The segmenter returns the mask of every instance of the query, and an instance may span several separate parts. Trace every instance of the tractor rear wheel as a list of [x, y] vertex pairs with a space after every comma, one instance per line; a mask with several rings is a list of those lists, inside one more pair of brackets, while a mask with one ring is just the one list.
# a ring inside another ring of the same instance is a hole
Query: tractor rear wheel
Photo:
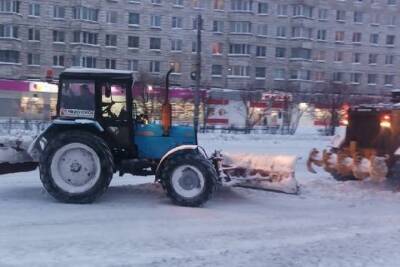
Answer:
[[198, 152], [179, 152], [167, 159], [163, 166], [160, 177], [168, 196], [171, 198], [174, 203], [183, 206], [197, 207], [203, 204], [210, 199], [216, 187], [217, 175], [214, 167], [209, 160], [199, 153]]
[[40, 160], [40, 178], [44, 186], [48, 193], [61, 202], [74, 203], [91, 203], [105, 192], [109, 185], [113, 175], [113, 157], [106, 143], [100, 137], [85, 131], [66, 131], [52, 137], [42, 154]]

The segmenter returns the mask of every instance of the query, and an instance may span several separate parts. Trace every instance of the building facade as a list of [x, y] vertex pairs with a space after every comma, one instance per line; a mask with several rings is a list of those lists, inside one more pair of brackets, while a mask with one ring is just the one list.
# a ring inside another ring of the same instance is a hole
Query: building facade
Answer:
[[0, 78], [15, 78], [20, 79], [43, 78], [48, 69], [53, 69], [56, 75], [66, 67], [75, 66], [131, 70], [137, 72], [142, 71], [161, 78], [173, 63], [175, 72], [172, 78], [174, 84], [189, 88], [195, 84], [189, 75], [195, 70], [197, 45], [196, 40], [197, 16], [201, 13], [203, 20], [201, 53], [202, 65], [202, 88], [261, 89], [269, 90], [289, 87], [309, 95], [326, 90], [332, 83], [353, 88], [361, 94], [384, 94], [400, 86], [400, 40], [399, 27], [400, 1], [392, 0], [143, 0], [0, 0]]

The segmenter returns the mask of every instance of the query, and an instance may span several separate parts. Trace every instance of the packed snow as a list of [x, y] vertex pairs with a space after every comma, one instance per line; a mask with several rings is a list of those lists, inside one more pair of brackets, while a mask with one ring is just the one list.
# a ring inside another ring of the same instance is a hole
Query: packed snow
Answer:
[[296, 136], [205, 134], [199, 136], [199, 141], [210, 154], [215, 149], [222, 149], [224, 153], [245, 153], [285, 155], [297, 156], [296, 175], [301, 190], [297, 196], [242, 188], [221, 188], [203, 208], [186, 208], [173, 205], [158, 185], [152, 183], [153, 177], [114, 177], [110, 188], [100, 200], [90, 205], [59, 204], [43, 190], [37, 172], [23, 173], [0, 176], [0, 266], [185, 266], [398, 266], [400, 261], [400, 194], [397, 188], [384, 183], [362, 182], [357, 181], [337, 182], [325, 173], [311, 174], [306, 172], [306, 157], [312, 148], [322, 148], [331, 142], [328, 138], [305, 132]]

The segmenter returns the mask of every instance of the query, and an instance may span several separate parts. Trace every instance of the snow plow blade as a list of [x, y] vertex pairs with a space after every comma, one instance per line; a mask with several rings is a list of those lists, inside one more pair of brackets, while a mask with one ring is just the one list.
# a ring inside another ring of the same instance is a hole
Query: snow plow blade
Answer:
[[32, 171], [36, 169], [38, 165], [38, 163], [34, 162], [25, 162], [23, 163], [0, 163], [0, 175], [5, 174], [21, 172], [27, 172]]
[[250, 188], [292, 194], [297, 194], [299, 189], [298, 183], [295, 178], [295, 173], [294, 171], [297, 158], [294, 156], [275, 156], [267, 155], [245, 154], [232, 154], [228, 155], [224, 155], [222, 159], [221, 169], [225, 177], [223, 177], [226, 182], [225, 184], [230, 186]]
[[3, 174], [32, 171], [36, 169], [38, 164], [35, 162], [33, 160], [27, 152], [27, 149], [33, 138], [27, 138], [11, 137], [0, 139], [0, 175]]

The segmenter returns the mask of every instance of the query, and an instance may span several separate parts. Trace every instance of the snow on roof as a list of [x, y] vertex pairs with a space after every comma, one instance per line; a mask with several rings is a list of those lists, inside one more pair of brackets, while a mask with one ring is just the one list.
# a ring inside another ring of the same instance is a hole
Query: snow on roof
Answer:
[[64, 73], [80, 73], [99, 74], [129, 74], [133, 75], [133, 72], [131, 71], [122, 70], [106, 69], [87, 68], [77, 67], [72, 67], [64, 70]]

